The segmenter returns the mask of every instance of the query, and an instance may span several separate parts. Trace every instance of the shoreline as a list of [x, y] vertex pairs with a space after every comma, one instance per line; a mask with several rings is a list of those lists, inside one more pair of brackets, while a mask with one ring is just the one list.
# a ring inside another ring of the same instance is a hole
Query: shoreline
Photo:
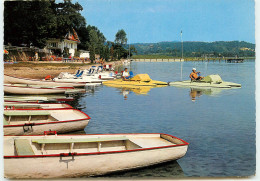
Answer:
[[[87, 69], [91, 67], [92, 66], [99, 66], [102, 64], [96, 63], [98, 64], [80, 63], [60, 63], [40, 62], [39, 63], [33, 62], [18, 62], [20, 63], [12, 64], [5, 64], [4, 67], [4, 74], [10, 75], [13, 76], [26, 78], [39, 79], [44, 79], [47, 75], [51, 75], [52, 79], [53, 78], [57, 76], [62, 72], [75, 73], [79, 68], [83, 69]], [[105, 62], [105, 64], [111, 64], [114, 68], [117, 66], [122, 65], [124, 60], [119, 60], [121, 61]]]

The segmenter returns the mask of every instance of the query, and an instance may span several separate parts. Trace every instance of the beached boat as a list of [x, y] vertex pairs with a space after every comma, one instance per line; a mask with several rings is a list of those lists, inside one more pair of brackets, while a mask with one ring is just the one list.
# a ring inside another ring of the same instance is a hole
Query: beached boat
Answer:
[[168, 83], [167, 82], [157, 81], [151, 79], [148, 74], [139, 74], [128, 80], [125, 80], [119, 79], [103, 82], [104, 85], [120, 85], [124, 86], [128, 85], [133, 86], [155, 86], [164, 85], [168, 85]]
[[86, 83], [84, 82], [56, 82], [52, 80], [42, 80], [38, 79], [20, 78], [8, 75], [5, 74], [4, 77], [4, 83], [9, 84], [23, 84], [44, 85], [55, 86], [74, 87], [84, 87]]
[[66, 72], [62, 72], [56, 77], [53, 80], [57, 82], [85, 82], [86, 84], [87, 85], [91, 83], [101, 83], [106, 80], [111, 80], [115, 79], [115, 75], [113, 72], [109, 72], [101, 71], [102, 69], [99, 71], [98, 71], [99, 69], [96, 70], [96, 68], [91, 68], [88, 70], [77, 70], [79, 71], [75, 74], [68, 73]]
[[176, 137], [170, 135], [159, 133], [142, 133], [138, 134], [109, 134], [87, 135], [57, 135], [35, 136], [4, 136], [4, 174], [6, 178], [65, 178], [100, 175], [109, 173], [143, 167], [174, 160], [180, 159], [186, 154], [188, 147], [188, 143]]
[[32, 86], [34, 85], [29, 86], [23, 85], [25, 84], [20, 85], [4, 84], [4, 90], [5, 94], [14, 94], [31, 95], [49, 94], [62, 94], [66, 92], [68, 88], [69, 89], [73, 89], [73, 87], [53, 87], [55, 88], [50, 87], [46, 87]]
[[85, 113], [78, 110], [68, 108], [70, 109], [47, 109], [49, 110], [42, 109], [20, 110], [11, 110], [13, 109], [4, 110], [4, 135], [32, 135], [43, 134], [44, 131], [55, 130], [60, 133], [64, 133], [74, 131], [83, 130], [87, 125], [89, 121], [90, 117]]
[[110, 70], [112, 71], [104, 71], [103, 66], [97, 66], [99, 67], [93, 66], [89, 69], [84, 70], [82, 76], [95, 76], [93, 77], [98, 78], [102, 80], [111, 80], [115, 79], [116, 75], [114, 71]]
[[31, 103], [23, 102], [15, 101], [17, 102], [11, 101], [5, 101], [3, 105], [4, 107], [4, 109], [16, 109], [14, 110], [23, 109], [29, 109], [27, 110], [36, 109], [46, 109], [44, 110], [51, 109], [67, 109], [72, 108], [70, 109], [74, 108], [70, 106], [70, 105], [62, 103], [63, 104], [57, 103]]
[[72, 97], [68, 97], [65, 95], [61, 95], [50, 94], [46, 95], [42, 95], [40, 96], [34, 95], [25, 95], [27, 96], [21, 95], [5, 95], [4, 97], [4, 101], [13, 101], [18, 102], [16, 101], [23, 102], [29, 102], [33, 103], [49, 101], [63, 101], [61, 102], [68, 101], [72, 101], [75, 99]]
[[183, 81], [170, 82], [169, 85], [172, 86], [180, 86], [197, 87], [206, 87], [223, 88], [228, 88], [237, 87], [241, 87], [241, 84], [234, 83], [230, 82], [226, 82], [222, 80], [220, 76], [216, 74], [217, 75], [209, 75], [204, 78], [204, 79], [197, 81], [193, 81], [189, 80]]
[[94, 84], [92, 83], [100, 84], [104, 81], [100, 79], [93, 76], [83, 76], [85, 77], [73, 78], [63, 78], [55, 77], [53, 80], [56, 82], [73, 82], [78, 83], [76, 82], [81, 82], [85, 83], [85, 87], [87, 83], [88, 84]]

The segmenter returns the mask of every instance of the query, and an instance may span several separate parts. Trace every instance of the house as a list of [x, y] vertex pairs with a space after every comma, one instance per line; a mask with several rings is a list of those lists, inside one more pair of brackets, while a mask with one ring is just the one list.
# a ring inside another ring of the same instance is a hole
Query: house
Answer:
[[68, 53], [73, 57], [77, 49], [77, 46], [80, 42], [79, 38], [75, 30], [73, 28], [73, 33], [69, 32], [65, 35], [64, 39], [55, 39], [55, 38], [47, 40], [47, 44], [46, 48], [51, 51], [52, 54], [60, 56], [64, 53], [66, 47], [67, 49], [68, 47]]

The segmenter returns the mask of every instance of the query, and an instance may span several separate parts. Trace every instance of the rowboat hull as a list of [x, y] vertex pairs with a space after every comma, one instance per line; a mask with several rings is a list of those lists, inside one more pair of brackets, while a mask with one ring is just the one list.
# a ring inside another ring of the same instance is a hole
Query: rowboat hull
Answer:
[[27, 78], [20, 78], [12, 76], [6, 75], [4, 75], [4, 83], [11, 84], [24, 84], [43, 85], [54, 86], [58, 86], [71, 87], [69, 86], [76, 87], [84, 87], [86, 83], [82, 83], [78, 82], [79, 83], [71, 82], [57, 82], [50, 80], [31, 79]]
[[69, 109], [42, 109], [20, 110], [4, 109], [4, 135], [40, 135], [47, 131], [51, 130], [56, 131], [59, 133], [64, 133], [82, 130], [88, 125], [90, 117], [83, 112], [75, 109], [67, 108]]
[[56, 88], [46, 88], [30, 87], [22, 87], [18, 86], [4, 85], [4, 92], [7, 94], [12, 94], [29, 95], [34, 95], [51, 94], [61, 94], [65, 93], [66, 89]]
[[56, 131], [59, 133], [66, 133], [75, 131], [82, 130], [88, 125], [89, 121], [88, 119], [84, 119], [86, 120], [73, 121], [69, 121], [59, 122], [47, 124], [37, 124], [30, 126], [23, 125], [17, 126], [4, 126], [4, 135], [41, 135], [45, 132], [43, 131]]
[[[43, 155], [27, 156], [22, 157], [16, 156], [7, 156], [9, 151], [12, 152], [11, 148], [7, 146], [14, 144], [14, 138], [7, 136], [4, 141], [5, 148], [4, 153], [4, 173], [6, 178], [65, 178], [100, 175], [118, 171], [121, 171], [144, 167], [156, 164], [179, 159], [185, 155], [188, 147], [188, 143], [182, 140], [178, 145], [172, 146], [143, 147], [138, 149], [130, 148], [126, 150], [114, 151], [106, 151], [86, 153], [78, 153], [73, 155], [69, 154]], [[144, 137], [148, 135], [156, 135], [154, 134], [123, 134], [131, 138], [135, 136], [144, 135]], [[105, 135], [97, 135], [99, 138]], [[92, 136], [94, 135], [85, 135], [85, 137]], [[25, 135], [22, 139], [28, 138]], [[115, 144], [110, 147], [115, 148]], [[106, 136], [113, 136], [114, 134]], [[159, 136], [161, 134], [155, 134]]]
[[22, 95], [17, 95], [13, 96], [7, 95], [4, 96], [4, 101], [22, 102], [26, 102], [33, 103], [47, 101], [71, 101], [75, 100], [71, 97], [66, 97], [66, 95], [58, 94], [60, 95], [51, 94], [47, 94], [49, 95], [43, 95], [39, 96], [29, 95], [26, 96]]

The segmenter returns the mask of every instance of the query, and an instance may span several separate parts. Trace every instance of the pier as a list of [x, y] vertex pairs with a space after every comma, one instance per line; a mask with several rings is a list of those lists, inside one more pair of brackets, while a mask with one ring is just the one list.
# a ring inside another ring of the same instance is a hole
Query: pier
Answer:
[[212, 62], [219, 61], [225, 61], [227, 63], [243, 63], [245, 58], [228, 57], [224, 57], [220, 58], [221, 57], [215, 58], [211, 57], [211, 58], [200, 57], [202, 58], [196, 57], [192, 58], [188, 57], [190, 58], [182, 58], [184, 59], [178, 58], [174, 58], [166, 59], [168, 58], [156, 59], [145, 58], [141, 59], [132, 59], [132, 61], [139, 62], [176, 62], [193, 61], [214, 61]]
[[181, 62], [185, 60], [183, 59], [133, 59], [133, 61], [138, 62]]

